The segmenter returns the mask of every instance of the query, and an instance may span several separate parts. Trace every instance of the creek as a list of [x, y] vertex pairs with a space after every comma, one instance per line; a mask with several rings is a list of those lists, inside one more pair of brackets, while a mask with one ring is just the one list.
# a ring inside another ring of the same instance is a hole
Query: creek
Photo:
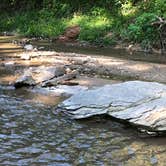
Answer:
[[[15, 88], [8, 83], [13, 79], [14, 69], [18, 68], [22, 69], [28, 66], [24, 64], [24, 66], [14, 66], [16, 67], [0, 65], [0, 145], [0, 165], [23, 166], [35, 165], [43, 166], [47, 165], [52, 166], [68, 166], [85, 165], [90, 166], [94, 165], [99, 166], [142, 166], [159, 165], [164, 166], [166, 159], [165, 153], [166, 151], [166, 146], [165, 137], [151, 137], [141, 133], [127, 125], [116, 122], [108, 117], [96, 117], [85, 120], [76, 121], [71, 119], [60, 111], [55, 111], [56, 105], [65, 99], [63, 97], [47, 91], [45, 93], [41, 90], [37, 91], [31, 88], [13, 89]], [[1, 53], [0, 55], [1, 63], [6, 59], [10, 60], [15, 58], [15, 53], [21, 50], [18, 48], [7, 48], [8, 42], [4, 46], [2, 41], [1, 44]]]

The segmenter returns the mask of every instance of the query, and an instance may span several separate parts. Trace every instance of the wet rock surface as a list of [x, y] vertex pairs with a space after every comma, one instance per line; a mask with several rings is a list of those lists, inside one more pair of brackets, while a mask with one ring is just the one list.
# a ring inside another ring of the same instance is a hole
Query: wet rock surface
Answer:
[[126, 121], [137, 126], [142, 127], [151, 131], [157, 131], [161, 132], [166, 131], [166, 85], [152, 82], [132, 81], [111, 85], [106, 85], [106, 86], [91, 90], [88, 90], [75, 95], [65, 101], [59, 105], [61, 108], [65, 109], [67, 113], [71, 115], [73, 118], [78, 119], [85, 118], [96, 115], [107, 114], [115, 118]]

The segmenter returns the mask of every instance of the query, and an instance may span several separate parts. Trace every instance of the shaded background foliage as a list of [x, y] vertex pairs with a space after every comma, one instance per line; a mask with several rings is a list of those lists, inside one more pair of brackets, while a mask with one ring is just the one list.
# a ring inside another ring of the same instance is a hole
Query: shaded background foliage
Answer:
[[0, 6], [0, 10], [3, 11], [12, 12], [18, 10], [16, 11], [20, 10], [19, 11], [23, 10], [21, 11], [25, 10], [23, 11], [27, 10], [38, 9], [42, 7], [43, 3], [43, 1], [41, 0], [1, 0]]
[[[159, 35], [157, 29], [151, 26], [151, 23], [157, 19], [157, 16], [164, 18], [166, 18], [166, 0], [90, 0], [88, 1], [82, 0], [17, 0], [1, 0], [0, 7], [0, 31], [14, 31], [23, 34], [27, 36], [32, 36], [55, 37], [63, 33], [66, 27], [75, 24], [81, 26], [81, 32], [78, 40], [85, 40], [90, 42], [106, 44], [112, 44], [119, 40], [136, 42], [151, 45], [155, 45], [158, 41]], [[108, 38], [108, 33], [111, 34]]]
[[[104, 8], [109, 10], [112, 11], [118, 11], [117, 9], [119, 8], [124, 1], [122, 0], [103, 0], [105, 1], [99, 0], [92, 0], [88, 1], [82, 0], [27, 0], [1, 0], [0, 7], [1, 11], [7, 11], [9, 12], [17, 10], [22, 11], [38, 9], [44, 8], [50, 10], [52, 10], [55, 14], [59, 14], [61, 12], [66, 12], [66, 14], [71, 14], [75, 12], [88, 12], [91, 8], [96, 7]], [[61, 16], [63, 16], [62, 14]]]

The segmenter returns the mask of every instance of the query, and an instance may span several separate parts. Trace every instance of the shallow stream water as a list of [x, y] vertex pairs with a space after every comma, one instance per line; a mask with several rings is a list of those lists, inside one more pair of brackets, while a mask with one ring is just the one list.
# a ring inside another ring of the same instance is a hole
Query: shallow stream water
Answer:
[[[90, 119], [78, 121], [71, 119], [59, 110], [55, 109], [57, 104], [61, 102], [64, 98], [60, 97], [53, 93], [43, 93], [40, 91], [35, 91], [32, 89], [20, 89], [16, 90], [11, 86], [6, 83], [13, 77], [13, 68], [2, 66], [0, 68], [0, 149], [0, 165], [5, 166], [17, 166], [15, 165], [24, 166], [43, 166], [49, 165], [50, 166], [148, 166], [153, 165], [166, 166], [166, 137], [152, 137], [142, 134], [130, 126], [121, 124], [108, 117], [95, 117]], [[1, 59], [4, 58], [1, 53]]]

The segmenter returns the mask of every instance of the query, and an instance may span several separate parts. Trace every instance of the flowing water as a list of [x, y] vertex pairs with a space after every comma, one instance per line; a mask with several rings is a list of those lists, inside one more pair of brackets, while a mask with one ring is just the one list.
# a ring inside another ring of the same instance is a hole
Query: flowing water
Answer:
[[153, 165], [166, 166], [166, 146], [165, 137], [150, 137], [139, 132], [136, 129], [126, 125], [121, 124], [107, 117], [96, 117], [86, 120], [76, 121], [71, 119], [59, 110], [55, 110], [57, 104], [61, 102], [65, 98], [57, 96], [53, 93], [44, 93], [40, 91], [35, 91], [32, 89], [20, 89], [16, 90], [11, 86], [6, 83], [11, 79], [13, 79], [13, 68], [2, 66], [0, 68], [0, 150], [0, 165], [5, 166], [17, 166], [15, 165], [24, 166], [43, 166], [49, 165], [50, 166], [148, 166]]
[[50, 43], [46, 40], [43, 40], [35, 42], [32, 43], [38, 47], [43, 47], [44, 49], [51, 50], [59, 52], [71, 52], [84, 54], [89, 55], [94, 55], [103, 56], [114, 57], [131, 60], [148, 62], [165, 64], [166, 62], [166, 55], [164, 54], [151, 53], [141, 52], [130, 52], [126, 50], [122, 49], [114, 49], [101, 47], [89, 46], [80, 46], [76, 44], [72, 44], [54, 43]]

